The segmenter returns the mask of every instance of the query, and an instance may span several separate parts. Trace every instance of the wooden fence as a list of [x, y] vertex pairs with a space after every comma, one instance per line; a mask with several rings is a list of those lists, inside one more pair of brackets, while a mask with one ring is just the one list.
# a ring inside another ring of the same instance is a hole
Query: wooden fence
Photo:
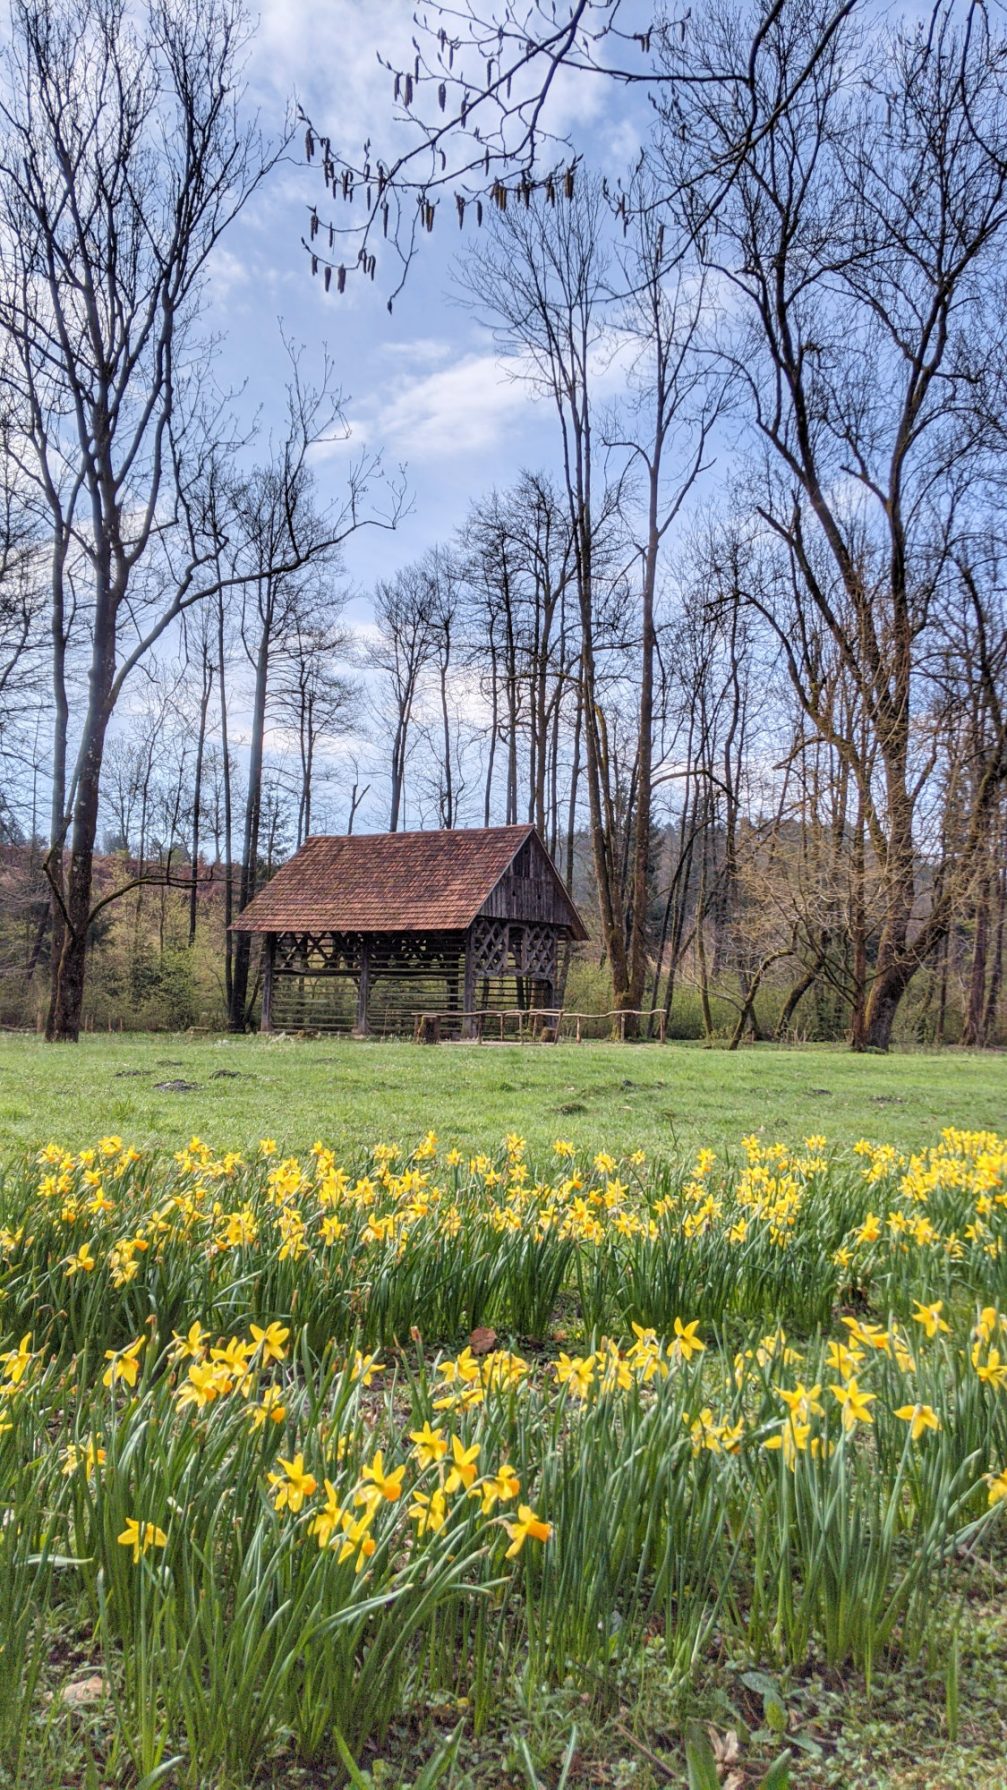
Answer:
[[517, 1021], [516, 1041], [556, 1043], [562, 1035], [582, 1043], [585, 1027], [611, 1021], [608, 1037], [625, 1041], [627, 1022], [631, 1017], [647, 1022], [650, 1027], [656, 1019], [658, 1042], [666, 1043], [666, 1017], [663, 1011], [618, 1009], [592, 1013], [579, 1013], [553, 1008], [539, 1008], [462, 1011], [456, 1008], [437, 1011], [422, 1011], [414, 1014], [414, 1039], [418, 1042], [437, 1044], [447, 1035], [459, 1035], [464, 1027], [468, 1036], [478, 1042], [489, 1041], [506, 1042], [506, 1022]]

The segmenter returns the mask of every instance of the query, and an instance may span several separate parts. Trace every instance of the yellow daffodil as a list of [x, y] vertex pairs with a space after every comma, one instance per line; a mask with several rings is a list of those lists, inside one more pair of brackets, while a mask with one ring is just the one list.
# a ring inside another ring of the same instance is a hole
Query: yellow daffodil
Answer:
[[510, 1463], [503, 1463], [493, 1477], [482, 1480], [478, 1487], [483, 1515], [490, 1515], [497, 1502], [506, 1502], [517, 1496], [520, 1490], [520, 1481]]
[[252, 1430], [261, 1429], [268, 1420], [275, 1423], [283, 1422], [287, 1414], [287, 1408], [283, 1401], [283, 1393], [279, 1387], [272, 1386], [266, 1388], [259, 1402], [251, 1406], [249, 1413], [249, 1423]]
[[382, 1501], [395, 1502], [401, 1497], [405, 1466], [401, 1465], [388, 1474], [384, 1470], [383, 1451], [378, 1450], [370, 1463], [362, 1468], [361, 1477], [362, 1483], [355, 1496], [356, 1503], [378, 1504]]
[[370, 1386], [375, 1375], [384, 1370], [384, 1365], [374, 1355], [364, 1354], [357, 1349], [351, 1371], [351, 1380], [360, 1381], [365, 1388]]
[[416, 1491], [408, 1510], [408, 1516], [416, 1523], [418, 1536], [422, 1536], [428, 1532], [435, 1534], [440, 1532], [447, 1520], [448, 1508], [444, 1491], [437, 1487], [430, 1495]]
[[877, 1396], [861, 1389], [856, 1378], [852, 1378], [842, 1385], [828, 1387], [830, 1391], [841, 1407], [843, 1424], [846, 1431], [852, 1431], [858, 1422], [872, 1423], [873, 1419], [869, 1406]]
[[939, 1333], [949, 1333], [950, 1327], [941, 1316], [943, 1302], [939, 1300], [929, 1305], [914, 1299], [915, 1310], [913, 1314], [913, 1321], [919, 1324], [928, 1338], [932, 1339]]
[[124, 1381], [132, 1390], [136, 1385], [140, 1372], [139, 1355], [147, 1339], [141, 1336], [121, 1351], [105, 1350], [105, 1358], [110, 1364], [102, 1376], [103, 1386], [110, 1388], [120, 1381]]
[[117, 1536], [118, 1545], [132, 1548], [132, 1559], [134, 1564], [139, 1563], [142, 1555], [147, 1553], [152, 1547], [163, 1548], [167, 1545], [166, 1532], [153, 1523], [141, 1521], [135, 1518], [128, 1518], [125, 1529]]
[[796, 1470], [797, 1455], [807, 1450], [810, 1433], [810, 1424], [793, 1416], [788, 1416], [777, 1430], [763, 1442], [762, 1446], [766, 1451], [782, 1450], [784, 1462], [791, 1471]]
[[89, 1481], [98, 1469], [105, 1464], [107, 1457], [106, 1450], [95, 1442], [93, 1438], [89, 1438], [83, 1445], [69, 1444], [63, 1453], [62, 1473], [66, 1476], [72, 1476], [83, 1466], [85, 1477]]
[[979, 1380], [998, 1390], [1007, 1389], [1007, 1362], [1002, 1358], [999, 1350], [993, 1347], [989, 1349], [986, 1362], [982, 1363], [979, 1357], [979, 1345], [977, 1344], [971, 1357]]
[[699, 1320], [694, 1320], [685, 1326], [677, 1316], [674, 1323], [674, 1338], [669, 1347], [669, 1354], [675, 1359], [690, 1361], [693, 1355], [703, 1351], [706, 1345], [697, 1337]]
[[285, 1357], [284, 1345], [290, 1334], [289, 1328], [281, 1325], [277, 1321], [273, 1321], [263, 1328], [253, 1323], [249, 1326], [254, 1345], [254, 1352], [261, 1355], [263, 1363], [284, 1361]]
[[421, 1470], [435, 1464], [446, 1456], [448, 1449], [448, 1442], [441, 1428], [432, 1428], [427, 1420], [420, 1430], [410, 1432], [410, 1439], [414, 1445], [414, 1452]]
[[76, 1253], [66, 1258], [63, 1264], [65, 1272], [69, 1278], [80, 1272], [89, 1273], [94, 1271], [96, 1264], [89, 1242], [85, 1242], [79, 1248]]
[[859, 1367], [865, 1359], [864, 1351], [855, 1345], [849, 1346], [839, 1341], [833, 1340], [826, 1344], [826, 1361], [830, 1370], [836, 1373], [843, 1379], [848, 1379]]
[[339, 1504], [336, 1489], [331, 1481], [325, 1477], [323, 1484], [325, 1495], [325, 1503], [309, 1524], [308, 1533], [317, 1537], [319, 1548], [325, 1548], [331, 1545], [333, 1538], [337, 1533], [344, 1513]]
[[444, 1487], [445, 1492], [449, 1496], [461, 1489], [468, 1490], [473, 1484], [477, 1476], [477, 1463], [481, 1448], [478, 1443], [471, 1445], [467, 1450], [459, 1437], [451, 1436], [451, 1465]]
[[517, 1521], [504, 1520], [504, 1526], [510, 1538], [510, 1545], [506, 1551], [506, 1558], [514, 1558], [520, 1553], [526, 1540], [533, 1539], [544, 1544], [550, 1539], [552, 1532], [552, 1525], [537, 1516], [530, 1506], [523, 1504], [518, 1507]]
[[347, 1511], [342, 1513], [343, 1540], [338, 1557], [340, 1564], [355, 1556], [355, 1573], [360, 1573], [366, 1562], [376, 1551], [376, 1542], [369, 1532], [374, 1513], [369, 1509], [361, 1518], [355, 1519]]
[[824, 1415], [824, 1408], [820, 1402], [821, 1386], [817, 1383], [809, 1389], [801, 1381], [793, 1390], [782, 1388], [777, 1389], [777, 1394], [786, 1405], [793, 1418], [808, 1422], [811, 1417]]
[[204, 1358], [209, 1340], [209, 1334], [197, 1320], [192, 1323], [184, 1336], [174, 1331], [170, 1352], [172, 1360], [192, 1359], [199, 1362]]
[[10, 1385], [16, 1386], [21, 1383], [34, 1356], [31, 1346], [33, 1333], [29, 1332], [23, 1335], [16, 1350], [9, 1350], [0, 1356], [0, 1363], [3, 1367], [3, 1380]]
[[910, 1439], [914, 1442], [920, 1438], [927, 1429], [937, 1431], [941, 1428], [938, 1416], [929, 1404], [918, 1403], [904, 1405], [895, 1410], [894, 1416], [910, 1425]]
[[286, 1509], [295, 1515], [301, 1510], [306, 1499], [311, 1497], [317, 1489], [317, 1479], [305, 1469], [303, 1454], [299, 1452], [291, 1460], [280, 1456], [277, 1463], [281, 1471], [268, 1473], [268, 1482], [274, 1489], [274, 1507], [278, 1512]]
[[595, 1378], [595, 1359], [593, 1355], [586, 1358], [570, 1357], [561, 1352], [554, 1366], [554, 1371], [558, 1384], [565, 1387], [581, 1400], [585, 1399]]

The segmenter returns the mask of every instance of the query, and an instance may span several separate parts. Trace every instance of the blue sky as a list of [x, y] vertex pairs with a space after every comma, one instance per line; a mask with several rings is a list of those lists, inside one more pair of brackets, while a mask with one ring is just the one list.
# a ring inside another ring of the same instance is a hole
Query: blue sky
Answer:
[[[320, 455], [317, 468], [321, 489], [337, 488], [347, 455], [363, 446], [382, 451], [390, 467], [404, 465], [413, 508], [394, 534], [367, 529], [352, 540], [346, 552], [347, 575], [357, 596], [350, 612], [362, 621], [367, 615], [366, 592], [376, 581], [450, 534], [464, 519], [470, 500], [513, 479], [521, 467], [550, 467], [555, 457], [555, 423], [552, 408], [502, 371], [489, 336], [450, 296], [452, 259], [459, 249], [459, 235], [445, 217], [425, 242], [390, 317], [379, 278], [374, 286], [351, 281], [342, 297], [312, 280], [300, 240], [311, 204], [323, 198], [318, 177], [299, 164], [303, 151], [299, 133], [288, 164], [278, 168], [225, 239], [212, 267], [209, 322], [223, 336], [217, 376], [226, 387], [246, 386], [240, 406], [247, 417], [260, 408], [266, 434], [282, 400], [286, 360], [279, 329], [307, 346], [306, 371], [327, 346], [343, 390], [353, 439]], [[356, 152], [365, 136], [392, 129], [391, 81], [375, 60], [378, 46], [394, 60], [393, 46], [408, 47], [413, 28], [411, 0], [265, 0], [249, 58], [250, 104], [259, 106], [264, 127], [278, 130], [293, 95], [335, 144]], [[571, 75], [558, 88], [552, 110], [553, 128], [570, 134], [587, 155], [628, 163], [639, 141], [626, 91], [603, 79]]]

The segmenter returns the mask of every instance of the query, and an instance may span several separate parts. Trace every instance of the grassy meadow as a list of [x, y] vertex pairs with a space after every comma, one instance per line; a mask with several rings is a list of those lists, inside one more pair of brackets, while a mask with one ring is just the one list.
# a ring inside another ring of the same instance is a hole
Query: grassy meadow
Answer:
[[1007, 1116], [1007, 1055], [952, 1052], [855, 1056], [840, 1047], [752, 1047], [736, 1052], [685, 1043], [658, 1045], [585, 1044], [421, 1047], [401, 1042], [313, 1041], [155, 1034], [87, 1035], [77, 1047], [51, 1048], [32, 1035], [0, 1033], [0, 1155], [37, 1147], [53, 1137], [75, 1149], [112, 1130], [137, 1143], [178, 1148], [195, 1132], [219, 1148], [248, 1149], [266, 1134], [290, 1150], [305, 1150], [319, 1137], [340, 1151], [355, 1151], [381, 1140], [413, 1144], [429, 1130], [467, 1150], [494, 1148], [506, 1133], [518, 1127], [536, 1154], [562, 1135], [582, 1147], [669, 1156], [708, 1146], [723, 1149], [750, 1133], [797, 1143], [807, 1132], [821, 1132], [836, 1145], [874, 1137], [911, 1149], [929, 1141], [947, 1124], [996, 1129]]
[[1007, 1604], [1007, 1175], [1002, 1058], [960, 1055], [854, 1058], [834, 1050], [709, 1052], [684, 1046], [437, 1047], [158, 1037], [88, 1038], [77, 1050], [6, 1036], [0, 1052], [0, 1790], [660, 1790], [941, 1790], [1007, 1790]]

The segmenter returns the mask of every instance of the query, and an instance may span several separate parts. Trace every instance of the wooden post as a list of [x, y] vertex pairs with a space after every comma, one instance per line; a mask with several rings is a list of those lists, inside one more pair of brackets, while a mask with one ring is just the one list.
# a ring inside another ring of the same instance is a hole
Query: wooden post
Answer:
[[[476, 969], [471, 926], [465, 935], [462, 1012], [466, 1016], [470, 1015], [474, 1011], [476, 995]], [[461, 1024], [461, 1037], [468, 1039], [474, 1037], [474, 1028], [472, 1018], [463, 1017]]]
[[262, 957], [262, 994], [260, 1020], [260, 1031], [267, 1033], [272, 1031], [272, 1013], [273, 977], [276, 946], [276, 933], [268, 933], [265, 938]]
[[369, 994], [370, 970], [370, 951], [368, 938], [364, 937], [361, 942], [357, 992], [357, 1002], [355, 1036], [366, 1037], [368, 1030], [368, 1021], [367, 1014]]

